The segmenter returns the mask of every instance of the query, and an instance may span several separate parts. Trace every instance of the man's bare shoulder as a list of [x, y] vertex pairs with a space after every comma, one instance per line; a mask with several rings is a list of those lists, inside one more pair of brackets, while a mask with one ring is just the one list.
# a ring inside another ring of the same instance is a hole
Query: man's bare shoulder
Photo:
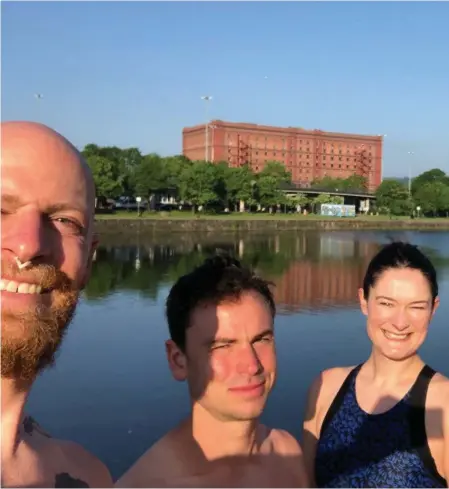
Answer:
[[279, 468], [282, 464], [284, 473], [285, 475], [288, 471], [291, 475], [291, 481], [294, 487], [308, 487], [309, 483], [304, 462], [302, 449], [298, 440], [291, 434], [285, 430], [277, 429], [272, 429], [269, 436], [272, 444], [273, 453], [279, 460], [276, 464]]
[[[64, 458], [67, 462], [67, 470], [56, 471], [55, 482], [55, 487], [88, 487], [109, 488], [113, 487], [113, 482], [112, 477], [106, 465], [95, 456], [80, 445], [74, 442], [54, 439], [54, 441], [60, 448]], [[75, 479], [80, 482], [84, 482], [85, 485], [73, 485]]]
[[[163, 482], [167, 475], [167, 471], [176, 471], [175, 456], [177, 451], [173, 438], [172, 433], [168, 433], [148, 449], [116, 482], [115, 487], [162, 487]], [[175, 476], [177, 474], [173, 473], [171, 475]]]
[[280, 429], [271, 429], [269, 436], [273, 448], [276, 453], [280, 455], [301, 456], [302, 454], [302, 450], [300, 445], [297, 439], [291, 434], [287, 431]]
[[54, 480], [54, 487], [113, 487], [113, 482], [109, 471], [105, 465], [99, 459], [77, 443], [52, 437], [50, 433], [45, 429], [31, 416], [25, 416], [23, 423], [23, 428], [34, 449], [47, 461], [46, 465], [52, 469]]

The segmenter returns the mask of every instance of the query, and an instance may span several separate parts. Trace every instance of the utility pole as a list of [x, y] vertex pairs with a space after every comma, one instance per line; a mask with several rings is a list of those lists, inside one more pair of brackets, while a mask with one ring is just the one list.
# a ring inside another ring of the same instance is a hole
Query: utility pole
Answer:
[[205, 106], [206, 110], [205, 135], [205, 161], [208, 162], [209, 160], [209, 113], [208, 108], [209, 110], [208, 103], [212, 100], [212, 96], [207, 95], [209, 96], [202, 96], [201, 99], [206, 102]]

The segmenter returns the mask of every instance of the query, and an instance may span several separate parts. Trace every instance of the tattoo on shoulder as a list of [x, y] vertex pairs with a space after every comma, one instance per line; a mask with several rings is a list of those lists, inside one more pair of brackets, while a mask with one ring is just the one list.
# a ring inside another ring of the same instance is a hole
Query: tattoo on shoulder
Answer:
[[31, 435], [35, 432], [36, 432], [48, 438], [51, 438], [51, 435], [44, 430], [42, 428], [32, 416], [26, 416], [23, 421], [23, 425], [24, 429], [27, 434]]
[[60, 473], [56, 475], [55, 480], [55, 488], [89, 488], [90, 486], [84, 481], [80, 479], [74, 478], [65, 472], [64, 473]]

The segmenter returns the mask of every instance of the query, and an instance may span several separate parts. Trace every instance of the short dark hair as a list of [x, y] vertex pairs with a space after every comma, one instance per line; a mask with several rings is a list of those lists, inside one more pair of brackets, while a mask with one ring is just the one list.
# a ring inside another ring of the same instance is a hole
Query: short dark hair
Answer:
[[276, 313], [276, 306], [270, 287], [271, 283], [259, 277], [249, 268], [244, 266], [236, 259], [224, 253], [219, 253], [207, 259], [199, 266], [189, 273], [179, 278], [170, 291], [166, 303], [166, 315], [171, 338], [181, 350], [185, 352], [186, 332], [190, 325], [191, 314], [197, 306], [213, 304], [218, 305], [228, 300], [239, 299], [244, 292], [249, 291], [258, 292], [268, 304], [273, 320]]
[[370, 288], [375, 285], [379, 277], [384, 271], [394, 268], [409, 268], [421, 271], [428, 281], [431, 291], [433, 303], [438, 295], [438, 289], [437, 274], [435, 269], [429, 258], [414, 245], [400, 241], [395, 241], [382, 247], [380, 251], [374, 256], [369, 265], [366, 272], [363, 283], [364, 298], [368, 300]]

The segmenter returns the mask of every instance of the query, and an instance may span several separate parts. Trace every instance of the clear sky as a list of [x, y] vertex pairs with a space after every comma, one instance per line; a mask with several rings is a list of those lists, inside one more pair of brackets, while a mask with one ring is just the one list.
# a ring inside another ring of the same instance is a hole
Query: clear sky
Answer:
[[[28, 119], [41, 121], [57, 129], [79, 146], [92, 142], [102, 145], [137, 146], [144, 152], [157, 152], [163, 155], [180, 153], [182, 148], [182, 127], [204, 122], [206, 114], [201, 95], [212, 95], [209, 118], [334, 131], [387, 135], [384, 148], [384, 175], [407, 176], [410, 163], [413, 174], [435, 167], [449, 171], [449, 2], [314, 2], [213, 2], [52, 2], [2, 3], [2, 120]], [[34, 98], [35, 93], [43, 94], [43, 100]]]

